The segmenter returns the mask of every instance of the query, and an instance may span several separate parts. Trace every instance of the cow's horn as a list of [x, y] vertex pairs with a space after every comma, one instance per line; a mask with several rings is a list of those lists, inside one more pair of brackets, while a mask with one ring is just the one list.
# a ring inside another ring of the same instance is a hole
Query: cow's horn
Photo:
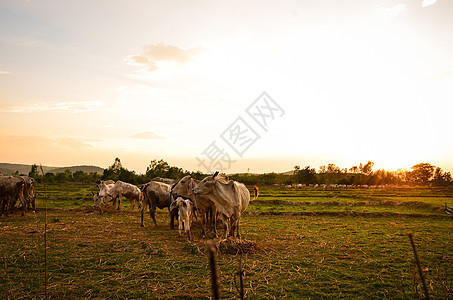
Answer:
[[220, 172], [216, 171], [213, 176], [214, 179], [219, 173]]

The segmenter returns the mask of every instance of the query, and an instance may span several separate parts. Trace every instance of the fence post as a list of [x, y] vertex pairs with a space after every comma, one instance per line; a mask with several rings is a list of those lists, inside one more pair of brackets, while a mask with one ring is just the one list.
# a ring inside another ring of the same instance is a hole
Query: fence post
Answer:
[[214, 300], [218, 300], [219, 298], [219, 281], [217, 269], [216, 260], [216, 249], [212, 243], [209, 249], [209, 258], [211, 271], [212, 291], [213, 298]]

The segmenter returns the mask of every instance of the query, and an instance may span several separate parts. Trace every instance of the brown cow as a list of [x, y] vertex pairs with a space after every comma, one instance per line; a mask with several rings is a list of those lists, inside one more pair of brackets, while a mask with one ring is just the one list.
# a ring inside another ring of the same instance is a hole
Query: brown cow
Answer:
[[170, 217], [170, 226], [172, 230], [174, 227], [174, 219], [175, 215], [172, 214], [169, 208], [174, 199], [173, 198], [170, 192], [171, 190], [171, 186], [167, 184], [162, 182], [150, 181], [141, 187], [142, 194], [143, 204], [141, 212], [141, 226], [144, 227], [144, 213], [147, 205], [149, 208], [150, 215], [156, 227], [157, 227], [157, 224], [155, 216], [156, 207], [160, 209], [167, 208], [169, 209]]
[[24, 188], [25, 184], [25, 180], [21, 177], [7, 176], [0, 176], [0, 196], [1, 208], [0, 215], [5, 213], [5, 215], [9, 212], [11, 213], [14, 207], [17, 200], [20, 202], [22, 210], [22, 216], [24, 215], [26, 207], [26, 202], [23, 193]]

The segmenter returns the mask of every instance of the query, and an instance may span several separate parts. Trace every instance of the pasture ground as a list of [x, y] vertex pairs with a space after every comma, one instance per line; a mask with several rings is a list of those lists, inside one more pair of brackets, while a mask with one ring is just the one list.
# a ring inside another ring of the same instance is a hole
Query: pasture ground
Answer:
[[[422, 288], [414, 264], [414, 258], [407, 234], [413, 233], [431, 297], [435, 299], [451, 299], [453, 294], [453, 218], [444, 212], [444, 205], [453, 206], [453, 192], [447, 189], [425, 188], [362, 190], [317, 190], [310, 188], [288, 190], [280, 187], [261, 187], [260, 199], [250, 205], [241, 222], [242, 238], [256, 242], [257, 250], [242, 255], [246, 298], [253, 299], [417, 299], [422, 295]], [[128, 202], [123, 201], [122, 211], [109, 210], [102, 215], [92, 208], [91, 191], [96, 191], [96, 185], [66, 184], [62, 185], [47, 185], [47, 254], [48, 294], [50, 299], [73, 298], [116, 299], [208, 299], [211, 295], [210, 272], [206, 248], [212, 239], [200, 237], [200, 226], [196, 221], [192, 230], [193, 242], [178, 236], [178, 230], [170, 230], [167, 211], [157, 212], [158, 228], [154, 227], [148, 213], [145, 217], [145, 228], [140, 227], [140, 215], [136, 208], [132, 213]], [[44, 186], [38, 185], [37, 214], [29, 213], [22, 218], [19, 213], [0, 217], [0, 294], [2, 298], [21, 299], [44, 299]], [[235, 281], [240, 255], [218, 253], [218, 261], [222, 298], [238, 298]]]

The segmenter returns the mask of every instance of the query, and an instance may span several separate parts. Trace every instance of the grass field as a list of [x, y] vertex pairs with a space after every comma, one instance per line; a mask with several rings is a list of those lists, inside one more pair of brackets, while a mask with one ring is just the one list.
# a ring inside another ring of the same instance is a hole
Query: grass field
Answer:
[[[451, 299], [453, 292], [453, 218], [443, 211], [445, 204], [453, 207], [453, 194], [452, 190], [432, 188], [376, 190], [317, 190], [309, 188], [287, 190], [279, 187], [260, 187], [260, 198], [249, 206], [241, 221], [242, 238], [256, 243], [258, 249], [242, 256], [246, 297], [252, 299], [415, 299], [422, 297], [422, 287], [415, 268], [414, 258], [407, 234], [413, 233], [432, 299]], [[47, 186], [47, 252], [48, 294], [51, 299], [72, 298], [120, 299], [160, 299], [211, 298], [210, 272], [206, 248], [212, 239], [201, 237], [199, 223], [193, 224], [193, 242], [178, 236], [178, 231], [169, 229], [167, 211], [157, 212], [158, 228], [154, 227], [149, 216], [145, 216], [145, 228], [140, 227], [140, 213], [136, 210], [130, 212], [130, 204], [125, 201], [121, 212], [110, 210], [102, 215], [92, 208], [91, 191], [96, 191], [96, 185], [72, 184]], [[5, 298], [17, 299], [44, 298], [44, 188], [41, 184], [38, 188], [37, 214], [29, 213], [23, 217], [17, 212], [12, 215], [0, 217], [0, 294]], [[217, 259], [222, 298], [238, 298], [235, 281], [240, 255], [219, 254]]]

